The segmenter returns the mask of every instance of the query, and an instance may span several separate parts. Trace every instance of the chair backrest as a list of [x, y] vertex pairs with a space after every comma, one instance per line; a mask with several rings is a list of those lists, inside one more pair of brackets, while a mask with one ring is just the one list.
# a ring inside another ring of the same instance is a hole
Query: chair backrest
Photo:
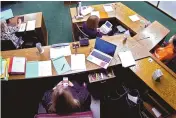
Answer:
[[11, 50], [15, 50], [16, 48], [12, 42], [11, 40], [1, 40], [1, 51]]
[[93, 118], [92, 112], [90, 111], [86, 111], [88, 112], [78, 112], [67, 115], [63, 115], [53, 114], [38, 114], [33, 117], [36, 118]]

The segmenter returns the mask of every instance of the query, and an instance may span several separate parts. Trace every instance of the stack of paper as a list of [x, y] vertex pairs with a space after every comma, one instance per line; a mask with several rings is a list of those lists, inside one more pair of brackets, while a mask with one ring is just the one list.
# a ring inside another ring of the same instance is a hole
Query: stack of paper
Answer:
[[40, 62], [36, 61], [31, 61], [27, 62], [26, 67], [26, 78], [30, 78], [42, 76], [51, 76], [52, 74], [51, 60], [47, 61], [38, 61]]
[[91, 16], [94, 15], [100, 18], [100, 14], [99, 11], [92, 11], [91, 14]]
[[71, 70], [86, 70], [85, 57], [85, 55], [83, 54], [72, 54], [71, 57]]
[[26, 31], [30, 31], [35, 30], [35, 28], [36, 20], [31, 20], [33, 21], [29, 21], [28, 20], [27, 25]]
[[51, 59], [63, 56], [67, 56], [71, 55], [71, 53], [70, 46], [60, 46], [62, 47], [50, 48], [50, 57]]
[[103, 5], [104, 8], [106, 12], [112, 12], [113, 10], [112, 5], [108, 4], [107, 5]]
[[127, 51], [123, 52], [119, 52], [118, 54], [122, 63], [123, 68], [124, 67], [128, 67], [136, 64], [132, 54], [131, 51]]
[[134, 22], [140, 20], [140, 19], [137, 15], [138, 14], [133, 15], [128, 17]]
[[52, 59], [53, 64], [58, 75], [59, 75], [71, 70], [71, 69], [67, 61], [64, 56], [59, 57], [54, 59]]

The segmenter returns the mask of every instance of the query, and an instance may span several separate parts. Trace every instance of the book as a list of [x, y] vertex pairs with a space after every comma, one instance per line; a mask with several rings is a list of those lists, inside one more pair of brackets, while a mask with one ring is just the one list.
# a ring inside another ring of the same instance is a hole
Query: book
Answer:
[[26, 59], [25, 57], [14, 57], [10, 58], [10, 60], [8, 72], [10, 74], [25, 74]]

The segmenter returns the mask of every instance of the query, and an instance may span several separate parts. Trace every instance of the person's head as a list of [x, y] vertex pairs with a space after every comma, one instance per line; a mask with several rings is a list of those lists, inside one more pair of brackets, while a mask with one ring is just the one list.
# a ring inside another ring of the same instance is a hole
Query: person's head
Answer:
[[88, 28], [90, 29], [94, 29], [98, 28], [99, 23], [99, 19], [100, 20], [98, 16], [94, 15], [93, 15], [88, 18], [86, 23]]
[[56, 87], [57, 88], [53, 90], [52, 97], [52, 104], [49, 109], [50, 112], [54, 112], [60, 114], [65, 114], [73, 112], [74, 110], [79, 108], [80, 106], [79, 102], [75, 99], [73, 97], [71, 93], [68, 88], [63, 87], [65, 86], [59, 85]]

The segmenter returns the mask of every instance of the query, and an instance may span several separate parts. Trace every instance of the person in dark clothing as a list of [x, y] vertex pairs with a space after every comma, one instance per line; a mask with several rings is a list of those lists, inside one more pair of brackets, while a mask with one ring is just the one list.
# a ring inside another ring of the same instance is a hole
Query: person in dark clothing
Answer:
[[90, 106], [90, 97], [89, 93], [87, 89], [84, 85], [82, 85], [78, 84], [75, 80], [73, 83], [69, 81], [69, 83], [67, 87], [63, 86], [63, 82], [61, 81], [51, 90], [45, 92], [43, 97], [42, 99], [42, 103], [48, 114], [49, 113], [66, 114], [74, 112], [80, 112], [85, 110], [87, 108], [83, 108], [86, 106]]
[[102, 37], [103, 34], [101, 32], [100, 33], [98, 29], [99, 21], [100, 20], [97, 16], [93, 15], [89, 17], [85, 23], [83, 23], [83, 32], [88, 35], [90, 39], [92, 39], [98, 37]]

